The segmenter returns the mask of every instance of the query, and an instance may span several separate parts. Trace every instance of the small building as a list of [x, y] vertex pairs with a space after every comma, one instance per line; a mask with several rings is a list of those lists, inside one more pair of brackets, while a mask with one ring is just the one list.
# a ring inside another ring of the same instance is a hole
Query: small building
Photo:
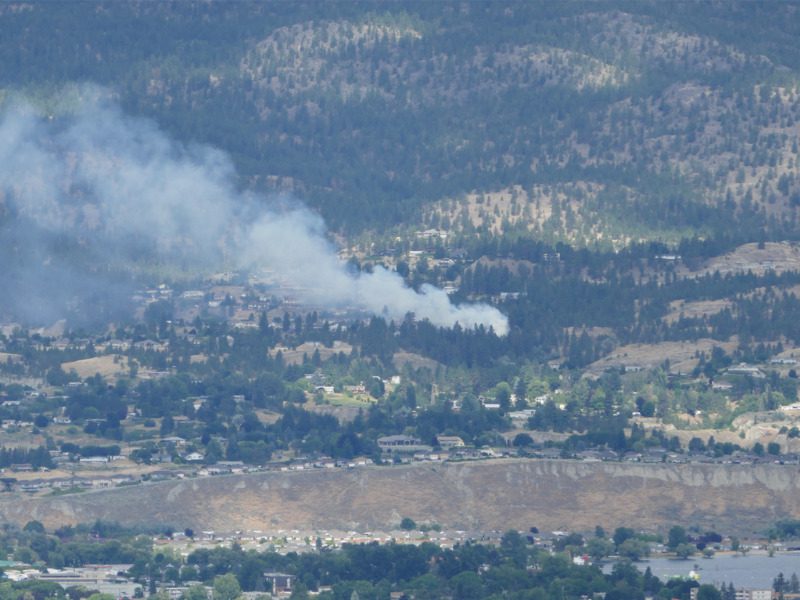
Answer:
[[772, 590], [768, 589], [744, 589], [736, 591], [736, 600], [772, 600], [775, 596]]
[[167, 586], [161, 588], [160, 591], [165, 592], [170, 599], [171, 600], [178, 600], [190, 589], [186, 586]]
[[[737, 589], [735, 592], [735, 600], [772, 600], [775, 596], [772, 590], [766, 589]], [[695, 587], [690, 590], [690, 600], [696, 600], [699, 591], [699, 587]]]
[[158, 443], [162, 445], [181, 447], [187, 445], [187, 440], [181, 437], [177, 436], [168, 436], [160, 439]]
[[744, 363], [740, 363], [739, 365], [730, 367], [727, 369], [727, 373], [733, 375], [742, 375], [752, 377], [758, 379], [764, 379], [766, 376], [758, 367]]
[[59, 584], [64, 588], [76, 586], [80, 586], [114, 596], [116, 598], [132, 598], [136, 596], [137, 590], [141, 591], [141, 585], [120, 574], [126, 572], [133, 566], [129, 564], [110, 564], [108, 565], [83, 565], [85, 567], [62, 570], [49, 569], [46, 573], [38, 573], [30, 578]]
[[274, 572], [265, 572], [264, 576], [266, 584], [266, 588], [274, 597], [280, 594], [291, 593], [294, 576], [289, 574]]
[[382, 452], [388, 453], [395, 452], [405, 452], [412, 453], [422, 451], [431, 450], [430, 446], [423, 444], [422, 441], [414, 437], [405, 435], [391, 435], [378, 438], [377, 443]]
[[515, 425], [519, 427], [523, 425], [535, 414], [536, 410], [529, 408], [525, 409], [508, 412], [507, 415], [512, 421]]
[[770, 364], [777, 365], [797, 365], [797, 360], [793, 358], [774, 358], [770, 360]]
[[110, 460], [110, 457], [106, 456], [90, 456], [86, 457], [81, 457], [78, 461], [82, 464], [92, 465], [94, 466], [107, 464]]
[[461, 447], [465, 446], [463, 439], [458, 436], [436, 435], [437, 444], [443, 449], [447, 449]]

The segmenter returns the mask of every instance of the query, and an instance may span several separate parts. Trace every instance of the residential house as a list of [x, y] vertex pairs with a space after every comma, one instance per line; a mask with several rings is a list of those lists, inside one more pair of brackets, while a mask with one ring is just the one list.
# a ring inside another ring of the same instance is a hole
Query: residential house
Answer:
[[405, 435], [391, 435], [378, 438], [378, 445], [382, 452], [388, 453], [395, 452], [405, 452], [412, 453], [422, 451], [431, 451], [430, 446], [423, 444], [422, 441], [414, 437]]
[[740, 363], [739, 365], [728, 368], [726, 372], [733, 375], [740, 375], [749, 376], [758, 379], [764, 379], [766, 376], [758, 367], [744, 363]]
[[437, 435], [436, 437], [437, 443], [441, 448], [447, 450], [452, 448], [463, 447], [465, 446], [463, 439], [458, 436]]
[[266, 589], [274, 596], [281, 594], [291, 593], [294, 576], [289, 574], [274, 572], [265, 572], [264, 576], [266, 584]]

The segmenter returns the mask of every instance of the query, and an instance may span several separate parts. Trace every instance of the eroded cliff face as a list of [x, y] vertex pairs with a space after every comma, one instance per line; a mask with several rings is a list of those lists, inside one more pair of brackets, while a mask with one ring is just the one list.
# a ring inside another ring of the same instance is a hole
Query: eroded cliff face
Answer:
[[0, 503], [0, 518], [20, 523], [36, 518], [50, 527], [102, 519], [128, 524], [160, 524], [222, 531], [287, 528], [308, 529], [387, 529], [396, 526], [404, 515], [421, 522], [436, 522], [447, 528], [493, 530], [529, 528], [579, 530], [590, 529], [599, 524], [609, 529], [620, 525], [651, 528], [679, 523], [743, 534], [762, 531], [778, 518], [800, 517], [800, 471], [797, 467], [773, 465], [652, 465], [536, 460], [508, 460], [447, 464], [425, 464], [402, 467], [283, 473], [264, 473], [192, 479], [25, 501], [7, 496]]

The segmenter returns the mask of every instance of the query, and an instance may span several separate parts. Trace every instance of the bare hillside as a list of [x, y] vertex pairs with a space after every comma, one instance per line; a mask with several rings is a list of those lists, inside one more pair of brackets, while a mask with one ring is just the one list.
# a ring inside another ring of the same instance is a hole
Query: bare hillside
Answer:
[[370, 468], [357, 470], [251, 474], [170, 482], [22, 502], [9, 496], [0, 503], [2, 519], [20, 523], [36, 518], [50, 527], [102, 518], [128, 524], [161, 524], [217, 530], [334, 529], [366, 530], [394, 527], [406, 515], [420, 522], [436, 522], [447, 528], [493, 530], [536, 526], [544, 530], [626, 526], [649, 528], [680, 523], [744, 534], [763, 531], [770, 523], [779, 518], [800, 516], [800, 481], [795, 467], [772, 465], [652, 465], [522, 460], [423, 465], [393, 468]]

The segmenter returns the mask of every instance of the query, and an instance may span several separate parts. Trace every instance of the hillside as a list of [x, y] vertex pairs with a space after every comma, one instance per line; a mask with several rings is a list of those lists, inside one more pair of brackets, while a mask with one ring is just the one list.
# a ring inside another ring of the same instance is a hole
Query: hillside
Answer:
[[[88, 473], [94, 464], [131, 470], [115, 490], [80, 492], [71, 480], [24, 486], [38, 497], [0, 496], [0, 517], [23, 524], [34, 517], [51, 526], [102, 519], [209, 529], [390, 528], [405, 517], [462, 529], [641, 527], [674, 524], [759, 533], [775, 519], [800, 515], [795, 468], [772, 463], [800, 464], [800, 2], [524, 1], [140, 1], [0, 2], [0, 362], [0, 466], [13, 472]], [[411, 457], [386, 454], [387, 437], [410, 436], [402, 446], [431, 447], [439, 464], [208, 477], [205, 467], [229, 461], [256, 472], [282, 461], [348, 464], [357, 457], [404, 462]], [[186, 475], [180, 482], [142, 483], [157, 468]], [[603, 457], [610, 462], [521, 460], [541, 456]], [[480, 463], [488, 448], [513, 460]]]
[[[458, 231], [475, 227], [531, 230], [546, 238], [620, 243], [641, 238], [675, 239], [745, 223], [756, 229], [786, 230], [794, 224], [800, 189], [797, 142], [800, 107], [797, 3], [735, 2], [716, 4], [606, 1], [591, 4], [534, 2], [474, 3], [256, 3], [14, 3], [0, 8], [0, 56], [7, 67], [0, 78], [0, 93], [8, 98], [21, 91], [51, 106], [64, 85], [87, 81], [105, 85], [132, 113], [151, 116], [181, 140], [208, 142], [233, 154], [246, 186], [291, 192], [317, 207], [336, 228], [351, 230], [422, 222]], [[491, 199], [505, 195], [515, 198], [500, 205]]]
[[795, 467], [764, 465], [676, 465], [526, 460], [518, 461], [420, 465], [407, 467], [224, 476], [138, 486], [22, 502], [8, 496], [0, 502], [2, 519], [22, 524], [33, 518], [51, 526], [102, 519], [128, 524], [164, 524], [224, 531], [243, 530], [313, 529], [366, 530], [395, 528], [403, 516], [453, 529], [498, 530], [536, 526], [543, 530], [592, 530], [598, 523], [609, 529], [620, 525], [651, 529], [679, 523], [741, 534], [761, 533], [775, 520], [800, 514], [800, 492]]

